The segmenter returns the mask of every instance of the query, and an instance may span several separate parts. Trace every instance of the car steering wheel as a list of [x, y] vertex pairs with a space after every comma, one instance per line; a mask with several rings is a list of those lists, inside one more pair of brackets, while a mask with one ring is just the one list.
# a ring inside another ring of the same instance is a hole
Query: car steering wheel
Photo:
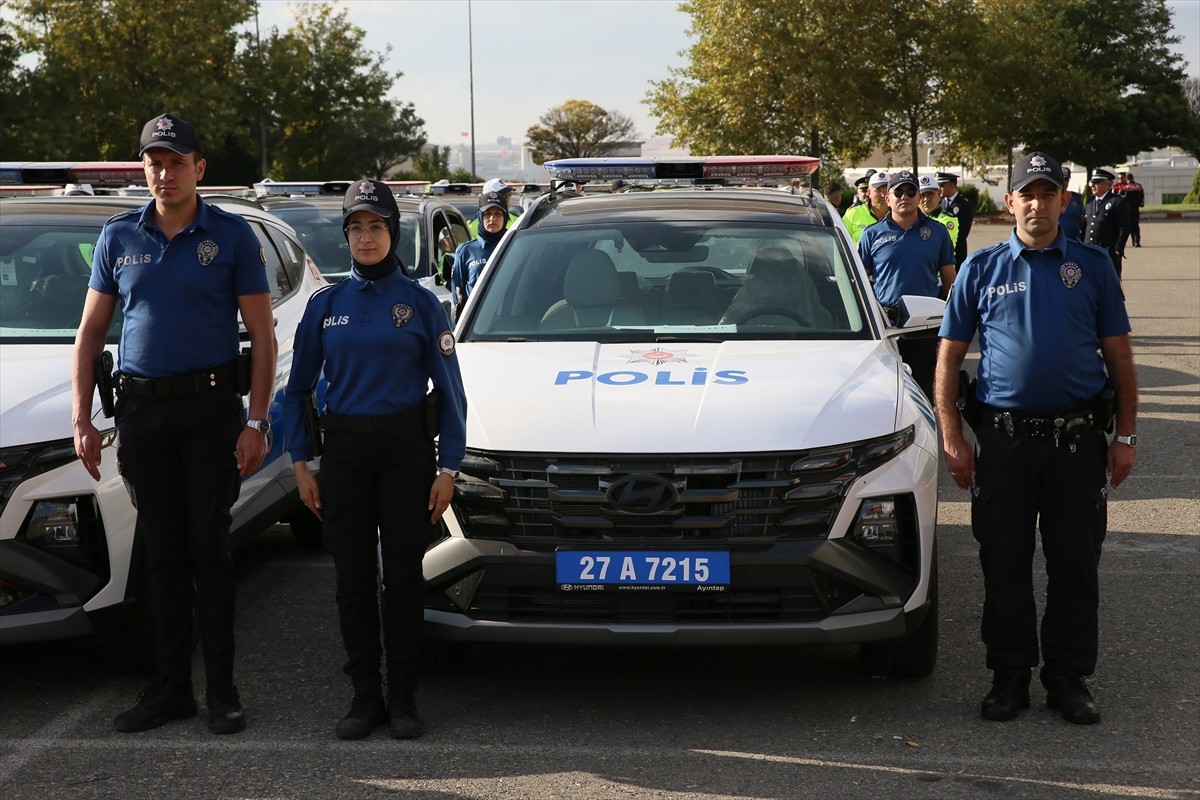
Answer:
[[795, 312], [787, 308], [768, 306], [753, 309], [733, 321], [736, 325], [744, 324], [752, 319], [762, 316], [784, 316], [794, 321], [799, 325], [806, 328], [809, 324]]

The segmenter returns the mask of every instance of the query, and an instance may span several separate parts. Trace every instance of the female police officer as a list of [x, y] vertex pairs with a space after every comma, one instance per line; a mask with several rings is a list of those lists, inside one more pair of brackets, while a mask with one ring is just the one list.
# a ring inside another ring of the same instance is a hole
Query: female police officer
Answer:
[[[360, 180], [353, 183], [343, 201], [343, 227], [351, 252], [353, 269], [348, 279], [314, 294], [297, 329], [291, 375], [285, 392], [284, 411], [288, 448], [293, 458], [300, 497], [323, 522], [323, 539], [335, 560], [339, 622], [348, 660], [343, 669], [353, 680], [354, 696], [349, 713], [335, 726], [341, 739], [360, 739], [389, 716], [393, 738], [416, 738], [424, 729], [414, 701], [423, 615], [422, 557], [453, 494], [454, 482], [465, 447], [465, 404], [453, 336], [444, 310], [435, 296], [405, 275], [392, 249], [398, 233], [398, 209], [391, 191], [381, 182]], [[321, 424], [325, 432], [320, 489], [306, 463], [314, 454], [305, 434], [304, 405], [323, 369], [328, 384]], [[423, 412], [429, 380], [440, 392], [439, 445], [436, 449]], [[380, 547], [383, 578], [383, 647], [380, 641], [377, 543]], [[386, 651], [388, 702], [386, 708], [380, 682], [381, 658]]]

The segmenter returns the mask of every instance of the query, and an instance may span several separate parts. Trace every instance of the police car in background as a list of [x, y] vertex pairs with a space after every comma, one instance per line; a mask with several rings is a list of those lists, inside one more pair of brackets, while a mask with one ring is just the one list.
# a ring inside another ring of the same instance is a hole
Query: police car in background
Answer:
[[[434, 197], [399, 193], [425, 184], [385, 182], [394, 192], [399, 210], [399, 236], [393, 248], [408, 274], [439, 297], [449, 317], [453, 318], [451, 298], [442, 274], [448, 275], [457, 246], [471, 238], [466, 219], [452, 204]], [[326, 281], [336, 282], [348, 276], [350, 269], [350, 252], [341, 224], [343, 197], [351, 182], [320, 183], [276, 182], [254, 184], [262, 207], [291, 225]]]
[[450, 659], [471, 642], [692, 645], [858, 643], [863, 666], [874, 675], [923, 676], [933, 669], [937, 653], [936, 490], [940, 447], [932, 408], [897, 355], [896, 336], [923, 331], [934, 336], [945, 304], [934, 298], [906, 298], [898, 328], [888, 325], [842, 222], [820, 196], [730, 186], [739, 183], [779, 185], [816, 169], [814, 158], [780, 157], [564, 160], [545, 164], [555, 181], [627, 181], [643, 186], [691, 184], [686, 188], [599, 195], [550, 192], [529, 208], [498, 247], [456, 325], [457, 348], [468, 400], [467, 447], [445, 536], [426, 551], [426, 630], [431, 652]]
[[[0, 645], [110, 632], [114, 659], [123, 668], [153, 670], [153, 637], [144, 581], [143, 555], [135, 535], [135, 511], [117, 470], [115, 422], [102, 416], [100, 400], [94, 398], [95, 421], [103, 436], [101, 479], [94, 482], [74, 455], [72, 423], [71, 358], [89, 279], [92, 252], [104, 222], [116, 213], [144, 205], [144, 200], [114, 196], [0, 200], [0, 479]], [[275, 387], [280, 393], [289, 375], [294, 332], [310, 295], [325, 283], [291, 229], [252, 202], [208, 197], [208, 201], [244, 217], [261, 240], [280, 348]], [[236, 542], [281, 520], [291, 521], [298, 540], [319, 543], [320, 526], [299, 501], [282, 431], [278, 398], [269, 406], [273, 429], [270, 451], [260, 470], [244, 480], [233, 513], [233, 533]], [[119, 307], [108, 336], [108, 348], [115, 356], [121, 328]]]

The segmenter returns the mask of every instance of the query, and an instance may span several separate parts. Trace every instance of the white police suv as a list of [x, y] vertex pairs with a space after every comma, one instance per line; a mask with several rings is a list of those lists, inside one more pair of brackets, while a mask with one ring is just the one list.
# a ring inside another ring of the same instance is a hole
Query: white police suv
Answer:
[[[103, 223], [114, 214], [146, 203], [144, 199], [113, 197], [67, 197], [0, 201], [0, 461], [0, 645], [70, 637], [108, 631], [118, 665], [137, 670], [153, 669], [153, 637], [148, 606], [143, 600], [143, 557], [135, 533], [135, 512], [116, 467], [114, 421], [101, 416], [101, 402], [93, 401], [97, 425], [105, 437], [99, 483], [90, 477], [75, 457], [71, 421], [71, 356], [90, 274], [91, 255]], [[290, 370], [293, 334], [310, 295], [325, 282], [300, 245], [294, 231], [250, 202], [208, 197], [209, 201], [246, 218], [263, 245], [279, 344], [276, 389], [281, 392]], [[233, 514], [233, 537], [240, 540], [282, 519], [294, 520], [293, 530], [301, 540], [319, 541], [319, 527], [299, 502], [279, 423], [280, 404], [277, 396], [269, 407], [274, 431], [270, 451], [261, 469], [244, 480]], [[108, 350], [115, 352], [121, 324], [119, 309], [109, 333]]]
[[738, 183], [779, 185], [815, 170], [816, 160], [800, 157], [729, 157], [681, 160], [623, 159], [565, 160], [546, 164], [556, 181], [623, 180], [646, 186], [689, 184], [684, 188], [596, 196], [550, 191], [523, 214], [484, 270], [457, 326], [457, 349], [468, 397], [467, 448], [445, 537], [426, 553], [426, 632], [443, 656], [463, 642], [708, 645], [859, 643], [864, 668], [877, 675], [923, 676], [934, 667], [937, 650], [936, 490], [939, 446], [933, 411], [896, 352], [900, 334], [935, 335], [944, 304], [935, 298], [906, 298], [899, 328], [886, 321], [842, 223], [821, 196], [730, 187]]

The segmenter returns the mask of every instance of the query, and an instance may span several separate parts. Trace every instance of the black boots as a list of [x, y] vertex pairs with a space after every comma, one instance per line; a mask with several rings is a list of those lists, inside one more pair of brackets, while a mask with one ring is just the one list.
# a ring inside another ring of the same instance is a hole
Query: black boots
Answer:
[[355, 680], [355, 691], [350, 710], [335, 726], [335, 735], [340, 739], [350, 740], [365, 738], [376, 725], [382, 724], [387, 718], [387, 711], [378, 678], [373, 680], [363, 679]]
[[406, 673], [389, 677], [389, 689], [388, 712], [390, 719], [390, 735], [396, 739], [411, 739], [419, 737], [424, 732], [424, 723], [418, 713], [415, 702], [415, 691], [417, 687], [417, 677], [415, 673]]
[[1030, 707], [1030, 698], [1029, 687], [1031, 679], [1031, 670], [997, 670], [994, 674], [992, 689], [981, 703], [981, 716], [986, 719], [997, 721], [1008, 721], [1016, 718], [1021, 710]]

